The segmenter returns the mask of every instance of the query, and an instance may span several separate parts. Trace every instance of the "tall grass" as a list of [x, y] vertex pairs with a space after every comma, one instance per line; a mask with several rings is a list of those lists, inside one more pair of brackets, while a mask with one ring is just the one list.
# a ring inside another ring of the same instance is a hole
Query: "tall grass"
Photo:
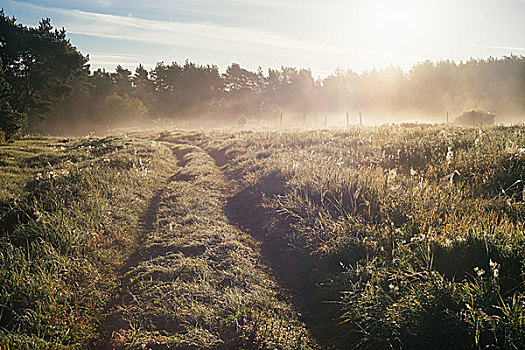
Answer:
[[325, 345], [340, 348], [515, 348], [523, 343], [524, 244], [523, 227], [523, 167], [524, 127], [462, 128], [385, 126], [374, 128], [358, 128], [340, 132], [328, 131], [269, 133], [243, 133], [232, 136], [217, 133], [204, 145], [228, 160], [225, 172], [242, 187], [251, 187], [260, 209], [267, 214], [266, 231], [283, 234], [290, 248], [304, 253], [318, 293], [310, 309], [317, 313], [326, 305], [330, 327], [319, 321], [318, 334], [326, 341]]
[[116, 270], [135, 247], [139, 230], [138, 219], [154, 189], [167, 174], [172, 156], [170, 149], [160, 145], [152, 146], [151, 141], [115, 137], [102, 139], [49, 139], [27, 138], [0, 148], [3, 163], [0, 169], [0, 182], [6, 184], [0, 196], [0, 348], [85, 348], [98, 337], [97, 328], [107, 302], [117, 286]]

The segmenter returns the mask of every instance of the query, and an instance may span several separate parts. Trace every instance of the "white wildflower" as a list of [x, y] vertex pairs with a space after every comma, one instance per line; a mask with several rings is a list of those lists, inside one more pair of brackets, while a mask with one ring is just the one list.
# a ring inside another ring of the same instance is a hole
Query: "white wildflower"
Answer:
[[494, 278], [497, 279], [499, 276], [500, 264], [497, 264], [499, 263], [492, 261], [490, 258], [489, 263], [489, 265], [492, 272]]
[[485, 273], [486, 272], [482, 269], [478, 267], [474, 267], [474, 271], [477, 273], [478, 277], [480, 277], [484, 275]]
[[452, 147], [448, 147], [448, 151], [446, 157], [447, 162], [448, 160], [448, 164], [450, 164], [452, 159], [454, 155], [452, 149]]

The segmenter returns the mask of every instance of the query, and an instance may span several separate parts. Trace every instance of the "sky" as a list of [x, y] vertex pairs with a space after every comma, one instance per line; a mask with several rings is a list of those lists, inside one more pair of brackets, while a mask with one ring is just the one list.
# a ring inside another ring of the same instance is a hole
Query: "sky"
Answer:
[[84, 54], [89, 54], [91, 69], [104, 68], [112, 72], [117, 64], [132, 70], [140, 63], [150, 70], [159, 61], [183, 63], [186, 59], [199, 64], [214, 64], [223, 72], [232, 62], [251, 70], [289, 66], [312, 69], [314, 77], [324, 77], [339, 68], [360, 72], [392, 65], [399, 66], [406, 71], [417, 62], [451, 59], [457, 62], [475, 58], [501, 57], [509, 54], [525, 55], [525, 0], [327, 0], [321, 1], [279, 0], [82, 0], [1, 0], [0, 5], [8, 16], [15, 16], [20, 23], [31, 26], [37, 25], [41, 18], [49, 17], [55, 27], [65, 27], [72, 43]]

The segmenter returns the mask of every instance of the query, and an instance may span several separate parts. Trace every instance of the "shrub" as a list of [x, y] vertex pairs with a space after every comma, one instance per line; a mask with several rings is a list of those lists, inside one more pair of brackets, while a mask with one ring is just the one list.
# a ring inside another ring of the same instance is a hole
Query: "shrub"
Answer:
[[147, 115], [148, 111], [140, 99], [131, 97], [127, 94], [121, 95], [114, 93], [106, 98], [104, 105], [104, 108], [106, 116], [105, 118], [109, 124], [114, 125], [124, 122], [135, 121], [140, 120]]
[[0, 65], [0, 139], [0, 143], [6, 140], [14, 138], [20, 134], [27, 125], [27, 115], [19, 112], [13, 109], [9, 99], [12, 93], [12, 90], [10, 86], [6, 81], [4, 77], [4, 72]]
[[27, 124], [27, 117], [25, 114], [19, 113], [10, 108], [10, 106], [2, 101], [0, 107], [0, 115], [2, 115], [2, 119], [0, 119], [0, 141], [7, 140], [15, 138], [21, 134]]
[[495, 114], [488, 112], [480, 110], [471, 110], [467, 111], [464, 111], [459, 115], [455, 118], [454, 122], [459, 125], [466, 126], [478, 126], [476, 125], [485, 126], [489, 126], [494, 125], [495, 121]]

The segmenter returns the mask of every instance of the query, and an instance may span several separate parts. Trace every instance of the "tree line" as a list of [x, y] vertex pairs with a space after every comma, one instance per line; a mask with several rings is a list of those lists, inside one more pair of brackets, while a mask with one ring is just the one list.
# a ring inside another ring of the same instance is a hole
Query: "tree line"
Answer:
[[441, 115], [448, 111], [455, 115], [465, 109], [481, 109], [497, 113], [522, 114], [525, 109], [525, 56], [505, 56], [501, 58], [473, 59], [459, 63], [449, 60], [436, 62], [426, 61], [415, 65], [407, 72], [395, 66], [358, 73], [339, 69], [325, 78], [314, 78], [310, 70], [291, 67], [251, 71], [233, 62], [222, 74], [216, 65], [199, 65], [187, 60], [184, 64], [159, 62], [150, 70], [139, 64], [133, 72], [118, 65], [113, 73], [101, 69], [90, 71], [89, 58], [78, 51], [67, 38], [65, 29], [54, 29], [49, 19], [43, 19], [36, 28], [24, 26], [0, 11], [0, 127], [2, 139], [16, 137], [29, 125], [29, 130], [45, 132], [94, 132], [131, 124], [150, 123], [154, 120], [173, 121], [190, 120], [232, 122], [241, 119], [274, 120], [284, 114], [304, 119], [326, 114], [362, 111], [387, 116], [391, 113], [419, 113], [423, 115]]

